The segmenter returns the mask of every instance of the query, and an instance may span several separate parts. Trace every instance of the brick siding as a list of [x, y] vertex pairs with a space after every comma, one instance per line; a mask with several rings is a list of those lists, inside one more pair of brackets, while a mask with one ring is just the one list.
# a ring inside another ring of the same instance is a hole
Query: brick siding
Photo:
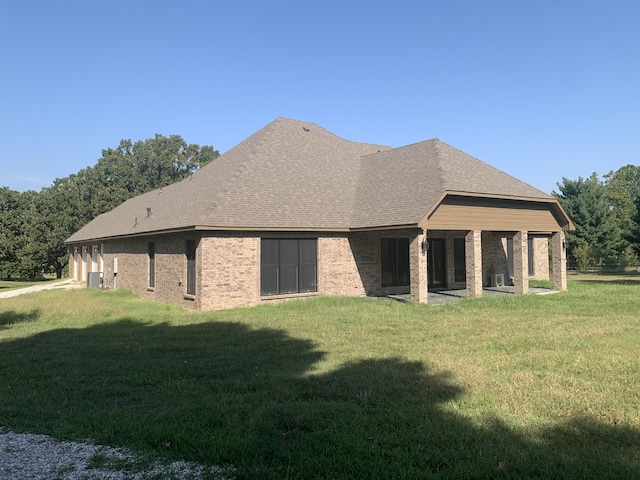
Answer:
[[[103, 272], [103, 288], [128, 288], [142, 297], [199, 310], [216, 310], [276, 302], [286, 299], [320, 295], [339, 296], [382, 296], [391, 294], [410, 293], [410, 286], [382, 288], [380, 246], [382, 238], [409, 238], [412, 251], [410, 266], [412, 279], [420, 278], [416, 270], [424, 267], [423, 258], [418, 257], [422, 236], [419, 229], [368, 232], [336, 233], [303, 233], [209, 232], [181, 234], [168, 234], [109, 241], [100, 245], [103, 254], [97, 265]], [[317, 292], [260, 297], [260, 238], [317, 238]], [[481, 232], [483, 285], [490, 285], [492, 273], [507, 273], [506, 246], [506, 233]], [[464, 283], [455, 283], [454, 256], [454, 238], [465, 238], [466, 231], [428, 231], [428, 238], [445, 238], [447, 283], [448, 288], [464, 287]], [[547, 237], [535, 237], [534, 248], [536, 255], [535, 278], [549, 278], [549, 251]], [[86, 246], [85, 275], [92, 269], [91, 253], [93, 245], [70, 247], [70, 271], [78, 280], [83, 267], [82, 251]], [[186, 293], [187, 274], [186, 239], [196, 240], [196, 294], [191, 296]], [[148, 245], [150, 241], [155, 243], [155, 286], [149, 287], [149, 266]], [[413, 293], [418, 302], [425, 294], [418, 289]], [[118, 258], [118, 274], [114, 277], [113, 266]], [[75, 247], [78, 253], [74, 262]]]

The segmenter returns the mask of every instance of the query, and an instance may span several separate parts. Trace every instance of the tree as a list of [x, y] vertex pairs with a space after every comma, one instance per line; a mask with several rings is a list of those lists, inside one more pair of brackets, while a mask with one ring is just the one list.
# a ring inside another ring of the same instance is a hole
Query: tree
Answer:
[[591, 263], [606, 259], [617, 258], [625, 247], [618, 224], [607, 199], [604, 185], [599, 179], [594, 172], [588, 179], [580, 177], [576, 181], [563, 178], [563, 183], [557, 183], [560, 193], [553, 192], [572, 219], [576, 227], [575, 231], [567, 232], [567, 238], [569, 242], [569, 249], [568, 253], [572, 259], [576, 259], [574, 252], [579, 253], [582, 262], [584, 262], [585, 247], [590, 254]]
[[105, 149], [96, 165], [78, 173], [89, 188], [90, 216], [92, 218], [113, 208], [126, 200], [135, 196], [182, 180], [219, 156], [219, 152], [209, 145], [201, 147], [195, 144], [187, 144], [178, 134], [167, 137], [157, 134], [155, 138], [133, 143], [129, 140], [122, 140], [116, 149]]
[[635, 246], [635, 251], [638, 256], [640, 256], [640, 196], [636, 198], [636, 214], [634, 217], [634, 223], [633, 227], [631, 231], [631, 237], [634, 248]]
[[637, 221], [638, 211], [637, 204], [640, 197], [640, 166], [627, 165], [615, 171], [611, 171], [603, 177], [606, 179], [605, 188], [605, 195], [612, 209], [613, 214], [622, 231], [623, 238], [631, 243], [638, 243], [639, 239], [635, 238], [634, 232], [637, 227]]
[[78, 184], [78, 176], [72, 175], [63, 179], [56, 179], [51, 187], [43, 188], [33, 202], [28, 212], [30, 221], [25, 225], [25, 230], [30, 240], [25, 247], [25, 254], [32, 258], [43, 266], [43, 270], [47, 273], [55, 273], [57, 278], [61, 278], [64, 270], [68, 263], [68, 254], [64, 241], [74, 232], [91, 219], [88, 214], [89, 206], [85, 203], [88, 196], [84, 185]]
[[30, 219], [28, 212], [29, 208], [37, 194], [33, 190], [21, 193], [2, 186], [0, 190], [0, 277], [9, 279], [19, 277], [35, 277], [40, 273], [41, 265], [25, 254], [30, 240], [25, 231]]

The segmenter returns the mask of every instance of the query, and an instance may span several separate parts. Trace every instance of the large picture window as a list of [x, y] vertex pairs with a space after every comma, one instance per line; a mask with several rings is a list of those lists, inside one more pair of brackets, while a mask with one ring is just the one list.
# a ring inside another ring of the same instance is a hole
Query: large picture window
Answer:
[[317, 291], [317, 239], [261, 239], [261, 295], [270, 295], [311, 292]]
[[186, 245], [187, 272], [186, 291], [187, 295], [195, 295], [196, 291], [196, 240], [187, 240]]
[[406, 286], [410, 286], [409, 257], [409, 238], [381, 238], [381, 263], [382, 287]]

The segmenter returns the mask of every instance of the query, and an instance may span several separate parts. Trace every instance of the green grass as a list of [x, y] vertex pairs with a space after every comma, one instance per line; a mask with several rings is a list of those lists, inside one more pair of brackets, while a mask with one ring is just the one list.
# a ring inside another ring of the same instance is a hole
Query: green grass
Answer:
[[235, 466], [236, 478], [265, 479], [393, 479], [640, 478], [640, 362], [640, 282], [633, 278], [603, 279], [598, 276], [570, 282], [568, 292], [543, 296], [493, 296], [434, 307], [368, 299], [323, 298], [223, 312], [195, 313], [140, 299], [125, 291], [112, 292], [91, 290], [49, 291], [0, 301], [0, 426], [16, 431], [47, 433], [63, 439], [92, 439], [98, 443], [132, 448], [143, 455]]

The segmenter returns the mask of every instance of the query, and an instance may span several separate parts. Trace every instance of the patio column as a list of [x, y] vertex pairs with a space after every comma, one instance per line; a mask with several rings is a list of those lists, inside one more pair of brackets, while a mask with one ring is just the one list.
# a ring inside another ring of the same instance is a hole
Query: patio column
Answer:
[[71, 279], [75, 279], [75, 264], [74, 251], [74, 247], [70, 246], [68, 250], [69, 252], [69, 263], [68, 261], [69, 269], [69, 278]]
[[87, 273], [87, 247], [82, 245], [81, 250], [81, 268], [80, 281], [86, 281], [87, 279], [86, 275]]
[[559, 291], [567, 290], [566, 265], [566, 256], [565, 235], [563, 230], [559, 232], [555, 232], [552, 236], [552, 256], [553, 286], [554, 290]]
[[427, 261], [425, 242], [427, 237], [426, 231], [421, 231], [413, 237], [410, 242], [409, 252], [410, 272], [410, 293], [412, 302], [421, 303], [428, 303]]
[[513, 238], [514, 271], [514, 278], [515, 294], [527, 294], [529, 290], [528, 282], [529, 278], [528, 265], [528, 232], [524, 231], [516, 233]]
[[468, 232], [465, 238], [466, 279], [466, 289], [468, 298], [474, 298], [482, 295], [483, 282], [482, 275], [482, 256], [481, 231], [473, 230]]

